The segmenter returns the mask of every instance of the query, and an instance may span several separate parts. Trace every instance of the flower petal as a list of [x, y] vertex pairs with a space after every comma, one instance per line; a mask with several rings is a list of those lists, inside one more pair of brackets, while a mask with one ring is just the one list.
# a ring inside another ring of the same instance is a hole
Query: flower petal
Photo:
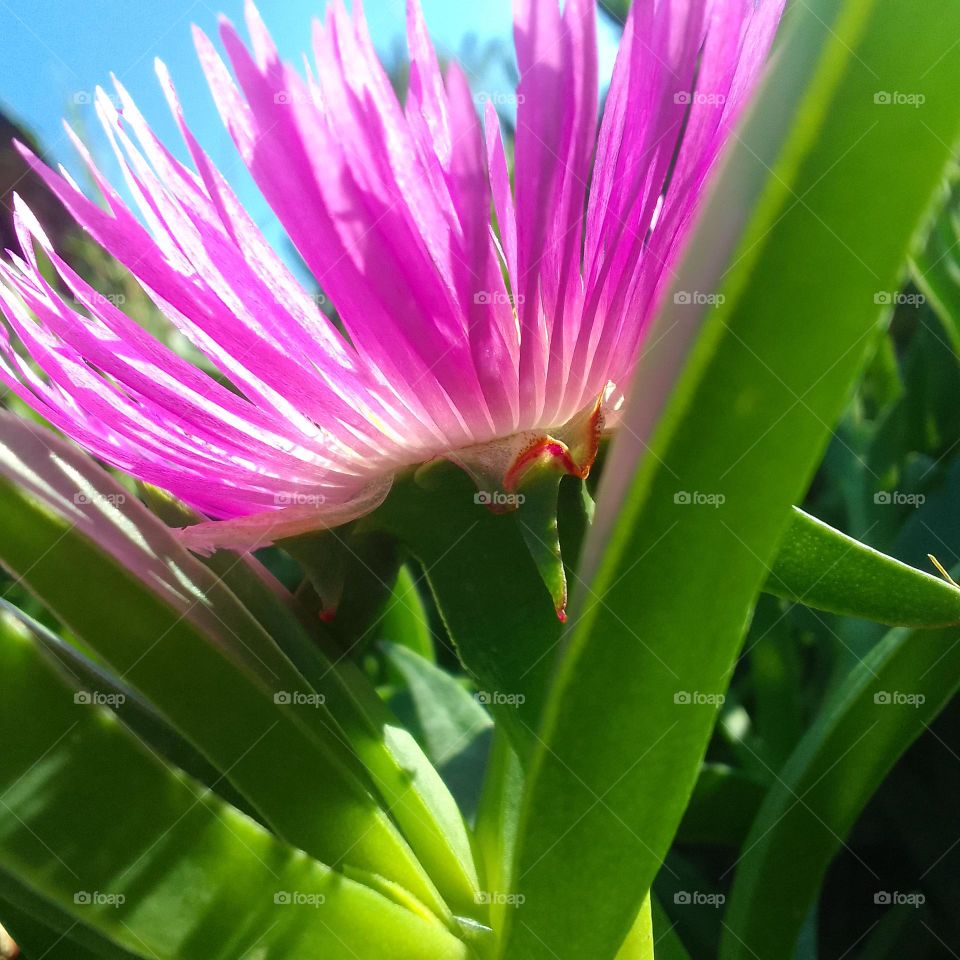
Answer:
[[390, 490], [393, 478], [385, 478], [364, 488], [351, 498], [340, 502], [329, 502], [320, 495], [305, 494], [294, 500], [293, 505], [225, 521], [202, 523], [182, 529], [179, 535], [181, 542], [189, 549], [202, 554], [208, 554], [220, 549], [252, 551], [273, 542], [305, 533], [337, 527], [371, 512], [383, 502]]

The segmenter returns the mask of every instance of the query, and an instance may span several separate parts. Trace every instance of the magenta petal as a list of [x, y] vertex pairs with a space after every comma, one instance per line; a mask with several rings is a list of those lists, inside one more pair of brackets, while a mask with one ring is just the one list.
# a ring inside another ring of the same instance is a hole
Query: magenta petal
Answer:
[[490, 193], [482, 131], [466, 78], [460, 69], [453, 64], [447, 76], [453, 144], [449, 182], [463, 237], [459, 256], [458, 290], [467, 325], [472, 360], [490, 418], [498, 433], [512, 433], [518, 421], [516, 332], [512, 306], [495, 251], [491, 243], [489, 213]]
[[[191, 160], [185, 165], [157, 138], [121, 83], [114, 99], [98, 89], [96, 106], [136, 212], [105, 178], [76, 134], [67, 130], [107, 206], [91, 201], [65, 171], [53, 172], [23, 147], [28, 162], [89, 236], [125, 267], [171, 325], [207, 358], [217, 377], [189, 364], [78, 275], [19, 199], [14, 220], [21, 250], [0, 266], [0, 382], [97, 457], [178, 497], [217, 521], [189, 529], [182, 537], [198, 549], [251, 549], [270, 540], [349, 521], [378, 506], [397, 471], [440, 457], [473, 464], [535, 438], [562, 438], [564, 427], [602, 399], [606, 424], [613, 425], [648, 326], [683, 250], [711, 174], [759, 77], [785, 0], [650, 0], [633, 4], [598, 131], [595, 5], [589, 0], [515, 0], [515, 35], [519, 76], [513, 186], [496, 109], [487, 101], [482, 117], [464, 74], [455, 64], [442, 71], [417, 0], [408, 1], [406, 24], [411, 63], [407, 100], [401, 104], [373, 47], [361, 5], [331, 0], [324, 23], [313, 26], [313, 62], [303, 74], [283, 62], [253, 2], [245, 4], [251, 50], [228, 22], [220, 24], [231, 72], [203, 33], [195, 31], [198, 55], [219, 112], [246, 166], [337, 314], [336, 326], [270, 246], [190, 130], [166, 68], [157, 63], [158, 78]], [[41, 270], [35, 247], [52, 266], [55, 280]]]
[[336, 527], [369, 513], [382, 503], [390, 490], [391, 482], [388, 478], [360, 490], [351, 499], [337, 503], [328, 502], [323, 496], [306, 494], [292, 499], [290, 505], [230, 520], [198, 524], [180, 530], [180, 541], [196, 553], [207, 554], [219, 549], [250, 551], [279, 540], [314, 531]]
[[501, 240], [504, 263], [512, 292], [516, 292], [519, 282], [517, 243], [517, 228], [515, 204], [511, 188], [499, 118], [492, 103], [488, 101], [485, 105], [485, 128], [488, 162], [495, 212]]
[[[564, 47], [559, 6], [556, 0], [515, 0], [515, 37], [520, 81], [517, 88], [517, 123], [515, 153], [516, 207], [518, 247], [518, 283], [516, 291], [521, 333], [520, 387], [522, 419], [538, 422], [544, 409], [550, 330], [541, 297], [541, 264], [551, 239], [559, 183], [562, 179], [562, 158], [570, 133], [571, 119], [562, 81]], [[554, 287], [554, 278], [544, 276], [547, 291]]]

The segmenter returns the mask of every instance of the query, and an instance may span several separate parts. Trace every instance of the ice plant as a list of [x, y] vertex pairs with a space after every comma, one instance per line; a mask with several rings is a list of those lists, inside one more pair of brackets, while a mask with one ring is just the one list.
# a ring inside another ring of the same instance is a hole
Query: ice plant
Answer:
[[[223, 375], [215, 380], [158, 341], [72, 270], [19, 199], [15, 219], [23, 253], [3, 265], [0, 379], [61, 431], [110, 464], [170, 492], [211, 519], [183, 533], [194, 549], [245, 548], [349, 521], [377, 507], [399, 471], [442, 457], [458, 463], [487, 491], [515, 493], [537, 468], [586, 476], [602, 429], [610, 429], [652, 316], [683, 250], [705, 183], [766, 58], [784, 0], [636, 0], [629, 18], [600, 123], [594, 3], [517, 0], [514, 10], [517, 64], [515, 163], [512, 182], [499, 117], [455, 63], [442, 72], [417, 1], [408, 4], [409, 90], [401, 103], [374, 49], [359, 1], [351, 14], [336, 0], [312, 32], [314, 59], [303, 74], [282, 61], [252, 3], [246, 9], [252, 52], [225, 21], [221, 34], [233, 74], [199, 29], [195, 43], [218, 109], [254, 179], [339, 316], [338, 328], [272, 250], [188, 128], [165, 66], [156, 71], [196, 169], [183, 165], [159, 142], [119, 81], [114, 98], [98, 90], [96, 107], [138, 209], [135, 216], [70, 132], [107, 205], [93, 203], [66, 173], [56, 174], [23, 148], [34, 168], [87, 232], [130, 271], [173, 324]], [[41, 272], [36, 247], [50, 258], [58, 281]], [[16, 352], [10, 332], [24, 345], [35, 366]]]
[[[889, 825], [899, 792], [911, 814], [922, 741], [960, 686], [960, 596], [956, 544], [922, 542], [947, 521], [960, 458], [945, 412], [956, 370], [960, 309], [952, 248], [960, 206], [955, 146], [960, 140], [960, 3], [856, 0], [798, 1], [761, 90], [751, 93], [780, 11], [780, 0], [635, 0], [612, 87], [599, 102], [591, 5], [582, 0], [518, 5], [519, 86], [511, 134], [454, 65], [441, 73], [416, 5], [410, 11], [412, 74], [398, 98], [373, 53], [361, 16], [334, 5], [307, 70], [282, 66], [251, 8], [252, 53], [225, 26], [226, 65], [201, 38], [201, 57], [239, 150], [316, 279], [296, 283], [188, 131], [163, 68], [160, 75], [187, 143], [172, 155], [157, 141], [123, 90], [97, 101], [127, 182], [118, 194], [90, 164], [103, 203], [88, 200], [70, 177], [30, 161], [93, 237], [76, 259], [17, 201], [18, 251], [0, 267], [0, 377], [61, 432], [0, 408], [0, 919], [24, 956], [343, 960], [662, 960], [670, 954], [765, 960], [796, 956], [812, 913], [849, 943], [891, 946], [869, 875], [837, 913], [824, 878], [859, 883], [840, 855], [846, 839]], [[715, 896], [711, 942], [694, 891], [657, 903], [658, 873], [678, 855]], [[566, 629], [551, 614], [534, 562], [561, 604], [559, 533], [584, 600]], [[908, 253], [928, 306], [886, 331]], [[617, 430], [592, 527], [584, 480], [603, 430]], [[147, 293], [116, 304], [91, 276], [122, 261]], [[941, 556], [950, 579], [936, 578], [876, 549], [888, 543]], [[949, 914], [937, 908], [905, 923], [896, 942], [950, 933], [907, 929]], [[884, 862], [917, 863], [926, 842], [885, 847]], [[861, 543], [817, 517], [854, 531], [876, 518], [879, 542]], [[921, 459], [928, 502], [903, 510]], [[734, 703], [743, 735], [732, 750], [722, 702]], [[867, 639], [849, 658], [836, 631]], [[145, 480], [144, 498], [129, 495], [130, 475]]]

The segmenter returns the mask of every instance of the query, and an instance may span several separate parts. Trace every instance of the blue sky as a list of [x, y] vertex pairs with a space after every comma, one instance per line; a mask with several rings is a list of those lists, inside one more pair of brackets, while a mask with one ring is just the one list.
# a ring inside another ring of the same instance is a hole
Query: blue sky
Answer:
[[[192, 127], [217, 164], [224, 170], [273, 242], [280, 241], [277, 225], [244, 172], [214, 109], [193, 50], [189, 24], [196, 23], [215, 38], [220, 11], [241, 24], [243, 0], [45, 0], [27, 5], [17, 0], [0, 0], [0, 104], [5, 112], [34, 132], [52, 160], [64, 162], [70, 170], [80, 171], [73, 151], [63, 134], [60, 118], [67, 116], [85, 137], [89, 136], [108, 173], [114, 171], [98, 133], [94, 108], [86, 102], [98, 84], [107, 86], [111, 70], [116, 73], [160, 135], [181, 157], [180, 141], [154, 75], [154, 58], [164, 59], [171, 72]], [[480, 0], [471, 4], [447, 0], [423, 0], [425, 15], [436, 44], [443, 53], [454, 55], [472, 42], [479, 46], [498, 40], [511, 52], [510, 0]], [[309, 20], [323, 10], [325, 0], [260, 0], [259, 7], [284, 56], [297, 60], [309, 44]], [[367, 0], [365, 6], [376, 43], [387, 58], [403, 44], [404, 0]], [[601, 22], [601, 74], [609, 73], [617, 39], [607, 23]], [[508, 81], [502, 70], [495, 70], [476, 80], [481, 89], [506, 92]]]

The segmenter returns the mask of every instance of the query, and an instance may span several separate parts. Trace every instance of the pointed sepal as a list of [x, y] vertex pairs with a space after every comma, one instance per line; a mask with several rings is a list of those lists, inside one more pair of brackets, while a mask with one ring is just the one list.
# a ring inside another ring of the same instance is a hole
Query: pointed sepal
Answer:
[[343, 595], [348, 557], [345, 541], [346, 530], [336, 531], [319, 531], [283, 540], [278, 544], [299, 563], [319, 599], [319, 618], [326, 623], [332, 622], [340, 605]]
[[522, 492], [515, 494], [519, 502], [515, 517], [525, 543], [550, 594], [560, 622], [566, 622], [566, 608], [568, 596], [567, 582], [561, 550], [558, 522], [558, 501], [560, 484], [564, 474], [549, 462], [545, 462], [526, 474]]
[[382, 617], [400, 568], [401, 557], [394, 539], [372, 528], [367, 517], [334, 530], [320, 531], [281, 541], [276, 544], [293, 557], [300, 566], [313, 593], [319, 619], [328, 625], [327, 632], [341, 648], [357, 654], [374, 639], [371, 627]]

